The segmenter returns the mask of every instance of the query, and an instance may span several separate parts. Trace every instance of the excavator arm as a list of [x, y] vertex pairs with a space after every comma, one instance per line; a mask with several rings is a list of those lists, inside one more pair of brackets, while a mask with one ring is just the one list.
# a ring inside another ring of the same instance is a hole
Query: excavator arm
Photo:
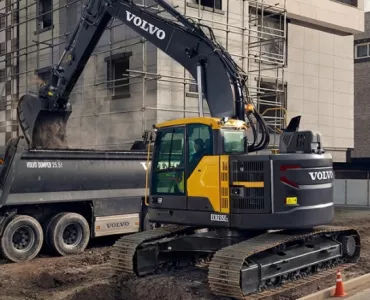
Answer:
[[[204, 96], [210, 109], [210, 114], [215, 117], [226, 117], [245, 120], [245, 105], [249, 102], [246, 84], [247, 77], [232, 59], [230, 55], [215, 39], [211, 28], [199, 25], [184, 17], [171, 6], [163, 0], [154, 1], [178, 21], [173, 21], [160, 16], [152, 9], [140, 6], [131, 1], [123, 0], [90, 0], [87, 5], [73, 33], [70, 37], [60, 61], [53, 67], [50, 81], [40, 88], [38, 95], [26, 94], [20, 99], [18, 107], [18, 115], [22, 130], [26, 139], [31, 147], [54, 148], [67, 147], [66, 132], [66, 123], [72, 111], [72, 107], [69, 101], [69, 96], [106, 27], [113, 18], [117, 18], [180, 64], [197, 80], [200, 94]], [[249, 147], [249, 151], [256, 151], [265, 147], [269, 141], [267, 125], [257, 111], [252, 111], [262, 130], [262, 137], [260, 142], [256, 144], [257, 137], [253, 122], [251, 124], [255, 140]], [[204, 32], [203, 28], [207, 29], [210, 37]], [[251, 117], [248, 113], [247, 117], [251, 121]]]

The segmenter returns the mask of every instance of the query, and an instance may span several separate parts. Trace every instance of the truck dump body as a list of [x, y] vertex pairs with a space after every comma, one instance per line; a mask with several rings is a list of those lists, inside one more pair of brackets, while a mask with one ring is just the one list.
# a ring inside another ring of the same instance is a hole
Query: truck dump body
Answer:
[[133, 150], [127, 151], [105, 151], [73, 149], [60, 150], [54, 149], [49, 150], [29, 149], [22, 138], [16, 138], [9, 141], [4, 154], [0, 172], [0, 253], [10, 261], [17, 262], [33, 259], [39, 252], [43, 244], [53, 252], [59, 255], [77, 254], [83, 252], [90, 238], [102, 236], [133, 233], [146, 229], [148, 225], [146, 208], [143, 202], [145, 194], [147, 152]]
[[85, 200], [100, 200], [125, 197], [130, 198], [143, 197], [145, 193], [146, 159], [147, 153], [138, 151], [107, 151], [85, 150], [32, 150], [23, 148], [22, 140], [14, 139], [9, 144], [6, 151], [1, 176], [1, 190], [0, 206], [8, 205], [31, 204]]

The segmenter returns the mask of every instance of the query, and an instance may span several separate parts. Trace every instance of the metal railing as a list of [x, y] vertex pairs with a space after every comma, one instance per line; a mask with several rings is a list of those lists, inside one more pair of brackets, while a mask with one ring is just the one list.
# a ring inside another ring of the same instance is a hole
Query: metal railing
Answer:
[[334, 190], [334, 199], [335, 205], [355, 206], [364, 207], [370, 207], [370, 195], [369, 191], [370, 183], [370, 171], [335, 171]]

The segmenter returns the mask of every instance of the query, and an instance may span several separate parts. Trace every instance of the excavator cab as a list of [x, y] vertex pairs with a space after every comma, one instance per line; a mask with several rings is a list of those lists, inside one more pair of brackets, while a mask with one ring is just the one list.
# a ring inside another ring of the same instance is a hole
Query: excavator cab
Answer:
[[[211, 118], [189, 118], [167, 122], [156, 125], [156, 138], [154, 148], [154, 157], [152, 162], [151, 183], [151, 191], [153, 195], [165, 194], [176, 199], [181, 203], [186, 194], [191, 198], [191, 195], [198, 195], [211, 193], [217, 197], [210, 199], [211, 203], [207, 204], [219, 208], [220, 205], [218, 197], [218, 171], [220, 155], [227, 153], [247, 153], [246, 134], [246, 125], [243, 121]], [[199, 169], [204, 169], [206, 173], [201, 173]]]
[[152, 159], [150, 179], [149, 216], [150, 221], [161, 223], [173, 223], [194, 226], [203, 226], [232, 228], [241, 230], [260, 229], [273, 229], [308, 228], [330, 222], [334, 216], [333, 201], [333, 175], [331, 155], [323, 152], [320, 134], [309, 131], [297, 131], [299, 119], [294, 118], [280, 138], [279, 154], [260, 154], [248, 153], [247, 125], [244, 121], [222, 118], [199, 117], [168, 121], [156, 125], [156, 137]]

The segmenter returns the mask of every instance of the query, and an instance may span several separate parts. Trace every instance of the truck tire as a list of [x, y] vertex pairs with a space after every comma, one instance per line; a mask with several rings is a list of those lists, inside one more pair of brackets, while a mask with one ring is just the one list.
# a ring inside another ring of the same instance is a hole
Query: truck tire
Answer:
[[90, 235], [90, 229], [88, 224], [85, 218], [79, 214], [75, 213], [68, 213], [64, 212], [60, 213], [53, 217], [49, 225], [46, 230], [46, 237], [47, 241], [46, 243], [51, 250], [57, 254], [64, 256], [82, 253], [85, 249], [89, 241]]
[[18, 262], [30, 260], [37, 256], [41, 249], [44, 239], [43, 231], [39, 222], [31, 216], [23, 215], [16, 215], [6, 226], [0, 241], [0, 249], [2, 256], [13, 262]]
[[58, 215], [58, 214], [51, 216], [43, 225], [43, 229], [44, 235], [45, 236], [44, 243], [46, 247], [45, 250], [52, 253], [55, 252], [51, 246], [49, 242], [48, 235], [49, 229], [51, 225], [54, 220]]

